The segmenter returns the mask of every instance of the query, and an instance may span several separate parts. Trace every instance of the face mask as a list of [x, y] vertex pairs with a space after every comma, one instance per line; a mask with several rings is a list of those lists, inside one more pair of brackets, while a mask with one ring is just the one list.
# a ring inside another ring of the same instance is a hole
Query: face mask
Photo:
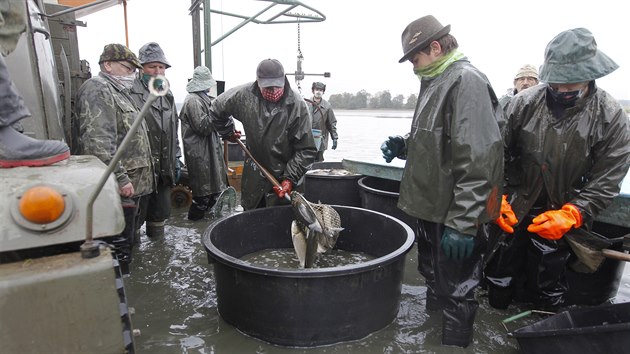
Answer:
[[555, 91], [549, 86], [548, 91], [553, 99], [556, 102], [566, 106], [573, 106], [578, 99], [582, 96], [583, 89], [572, 91], [565, 92], [561, 92]]
[[317, 98], [322, 98], [323, 94], [323, 91], [319, 90], [315, 90], [314, 92], [314, 96]]
[[144, 73], [142, 73], [141, 79], [144, 84], [147, 85], [148, 85], [148, 83], [152, 76], [148, 74]]
[[282, 87], [269, 87], [265, 88], [261, 88], [261, 92], [264, 99], [271, 102], [278, 102], [282, 96], [284, 92], [284, 88]]
[[130, 89], [133, 85], [133, 83], [135, 79], [135, 74], [130, 74], [132, 75], [120, 76], [115, 76], [125, 88]]

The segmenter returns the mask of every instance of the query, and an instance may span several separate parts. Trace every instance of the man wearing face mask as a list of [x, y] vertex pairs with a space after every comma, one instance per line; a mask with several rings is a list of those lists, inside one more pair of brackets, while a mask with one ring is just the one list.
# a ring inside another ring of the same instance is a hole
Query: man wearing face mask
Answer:
[[572, 252], [566, 240], [566, 235], [579, 228], [590, 230], [594, 218], [609, 205], [620, 190], [621, 183], [628, 170], [630, 159], [630, 135], [628, 118], [618, 101], [596, 85], [595, 80], [609, 74], [619, 67], [615, 62], [598, 49], [592, 33], [583, 27], [562, 32], [550, 41], [545, 50], [545, 59], [540, 72], [540, 80], [545, 83], [525, 91], [513, 98], [507, 108], [508, 124], [505, 135], [506, 155], [506, 190], [520, 224], [515, 229], [514, 235], [503, 244], [486, 269], [490, 304], [498, 308], [505, 308], [514, 300], [533, 303], [536, 308], [556, 309], [564, 305], [567, 288], [565, 269]]
[[[164, 225], [171, 213], [171, 201], [170, 197], [171, 187], [177, 183], [181, 172], [181, 164], [179, 159], [181, 155], [178, 136], [178, 117], [173, 95], [170, 89], [166, 96], [158, 97], [151, 105], [150, 114], [145, 119], [147, 126], [152, 154], [156, 185], [154, 191], [148, 196], [141, 198], [136, 227], [138, 231], [146, 219], [146, 236], [152, 239], [158, 239], [164, 236]], [[142, 107], [150, 95], [148, 83], [151, 78], [160, 75], [165, 75], [165, 70], [171, 67], [158, 43], [150, 42], [141, 47], [138, 54], [138, 58], [142, 67], [135, 80], [130, 93], [136, 103], [137, 107]], [[134, 241], [139, 242], [139, 230]]]
[[328, 146], [328, 135], [332, 138], [332, 148], [334, 151], [337, 147], [338, 137], [336, 126], [337, 121], [334, 113], [332, 107], [329, 102], [322, 98], [327, 86], [321, 82], [314, 82], [312, 86], [313, 99], [306, 99], [306, 101], [309, 105], [311, 116], [313, 120], [313, 133], [318, 151], [316, 161], [319, 162], [324, 160], [324, 153]]
[[180, 116], [182, 127], [182, 135], [186, 164], [188, 169], [189, 185], [192, 190], [193, 200], [188, 212], [188, 220], [201, 220], [207, 211], [212, 208], [221, 192], [227, 188], [227, 168], [223, 157], [224, 152], [220, 137], [214, 128], [209, 113], [214, 97], [209, 92], [211, 88], [218, 85], [212, 76], [210, 69], [204, 66], [198, 66], [194, 70], [192, 79], [188, 83], [186, 88], [189, 93], [186, 97], [180, 112]]
[[411, 216], [417, 218], [418, 269], [426, 280], [426, 309], [440, 313], [442, 317], [442, 345], [467, 347], [472, 340], [474, 319], [478, 305], [474, 292], [482, 277], [482, 264], [487, 244], [487, 224], [497, 219], [502, 205], [503, 153], [501, 130], [503, 115], [496, 96], [487, 77], [471, 64], [458, 47], [457, 39], [450, 32], [450, 25], [442, 26], [433, 16], [428, 15], [411, 22], [402, 33], [403, 56], [399, 62], [409, 61], [420, 81], [420, 93], [409, 133], [404, 136], [392, 136], [380, 146], [387, 163], [397, 157], [406, 160], [400, 187], [398, 207]]
[[[94, 155], [108, 165], [137, 117], [139, 110], [129, 93], [135, 79], [135, 71], [141, 66], [135, 54], [125, 46], [120, 44], [106, 44], [99, 60], [100, 70], [98, 75], [87, 80], [80, 88], [77, 95], [76, 114], [78, 118], [80, 139], [78, 149], [79, 154]], [[126, 223], [124, 232], [114, 242], [122, 265], [127, 266], [131, 261], [131, 250], [135, 229], [134, 220], [136, 216], [139, 198], [152, 192], [154, 188], [154, 180], [150, 145], [145, 121], [135, 134], [121, 159], [114, 170], [114, 174], [117, 180]]]
[[286, 78], [282, 64], [276, 59], [265, 59], [259, 63], [256, 73], [256, 81], [232, 88], [217, 97], [210, 108], [210, 114], [215, 128], [222, 138], [236, 142], [240, 137], [240, 132], [234, 129], [234, 118], [242, 123], [248, 148], [255, 159], [263, 166], [281, 183], [281, 187], [274, 187], [262, 174], [248, 156], [244, 164], [241, 185], [241, 204], [245, 210], [288, 203], [284, 197], [301, 183], [304, 175], [315, 159], [317, 152], [312, 133], [311, 117], [306, 103], [298, 92], [291, 88]]

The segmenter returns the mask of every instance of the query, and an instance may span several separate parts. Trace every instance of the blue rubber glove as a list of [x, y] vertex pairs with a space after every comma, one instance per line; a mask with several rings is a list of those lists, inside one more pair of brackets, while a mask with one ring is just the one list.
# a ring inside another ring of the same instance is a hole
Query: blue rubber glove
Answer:
[[175, 179], [174, 183], [177, 184], [179, 181], [181, 177], [181, 168], [182, 164], [178, 157], [175, 160]]
[[332, 150], [335, 150], [337, 147], [337, 139], [333, 139], [332, 142]]
[[383, 154], [383, 158], [385, 159], [387, 163], [390, 163], [393, 159], [402, 154], [405, 148], [405, 139], [401, 136], [389, 136], [387, 141], [386, 141], [381, 145], [381, 149]]
[[445, 227], [440, 244], [442, 249], [448, 258], [457, 261], [462, 261], [471, 256], [474, 246], [474, 237], [469, 235], [463, 234], [456, 230], [449, 227]]

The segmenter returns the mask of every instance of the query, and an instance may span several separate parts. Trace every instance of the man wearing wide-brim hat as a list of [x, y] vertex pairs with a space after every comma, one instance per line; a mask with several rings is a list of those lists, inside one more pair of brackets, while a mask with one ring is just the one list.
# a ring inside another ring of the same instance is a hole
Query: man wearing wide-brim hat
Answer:
[[430, 14], [411, 22], [402, 33], [403, 56], [399, 62], [409, 61], [421, 82], [421, 87], [410, 133], [403, 136], [391, 136], [381, 147], [386, 163], [397, 157], [406, 160], [400, 188], [398, 207], [418, 220], [418, 250], [419, 270], [426, 280], [427, 290], [426, 306], [428, 311], [442, 311], [442, 344], [465, 347], [472, 341], [473, 325], [478, 304], [473, 294], [482, 277], [482, 262], [487, 240], [485, 224], [497, 219], [501, 203], [503, 176], [503, 149], [500, 125], [504, 120], [495, 94], [486, 76], [473, 66], [458, 48], [457, 40], [450, 33], [450, 25], [444, 27]]
[[188, 83], [186, 88], [189, 93], [186, 97], [180, 113], [185, 160], [188, 171], [188, 186], [192, 189], [193, 200], [188, 212], [188, 220], [199, 220], [203, 218], [206, 212], [212, 208], [221, 192], [227, 188], [227, 170], [223, 156], [224, 152], [219, 135], [213, 127], [209, 113], [210, 108], [214, 99], [209, 92], [211, 88], [217, 85], [211, 73], [210, 69], [204, 66], [198, 66], [194, 70], [192, 79]]
[[506, 111], [509, 124], [506, 133], [506, 191], [515, 206], [514, 211], [520, 222], [511, 238], [502, 246], [487, 268], [490, 304], [498, 308], [506, 308], [513, 299], [533, 303], [536, 308], [556, 310], [566, 304], [567, 283], [564, 274], [572, 252], [569, 241], [575, 229], [591, 230], [593, 219], [611, 203], [620, 190], [621, 183], [628, 170], [630, 159], [630, 135], [628, 118], [618, 101], [596, 85], [595, 80], [611, 73], [619, 66], [598, 48], [593, 34], [585, 28], [576, 28], [559, 33], [547, 46], [539, 77], [544, 84], [525, 90], [513, 98]]
[[[145, 118], [148, 127], [155, 172], [155, 188], [151, 194], [141, 199], [136, 228], [138, 230], [134, 241], [139, 244], [140, 238], [140, 227], [146, 222], [146, 235], [152, 239], [158, 239], [164, 236], [165, 221], [171, 216], [171, 188], [178, 182], [181, 171], [181, 165], [180, 161], [181, 153], [178, 135], [178, 120], [177, 111], [173, 94], [170, 90], [165, 96], [158, 97], [152, 104], [148, 114]], [[142, 68], [135, 79], [130, 93], [139, 108], [149, 99], [150, 94], [148, 84], [150, 79], [159, 75], [164, 76], [170, 65], [160, 45], [155, 42], [148, 42], [139, 49], [138, 58]]]

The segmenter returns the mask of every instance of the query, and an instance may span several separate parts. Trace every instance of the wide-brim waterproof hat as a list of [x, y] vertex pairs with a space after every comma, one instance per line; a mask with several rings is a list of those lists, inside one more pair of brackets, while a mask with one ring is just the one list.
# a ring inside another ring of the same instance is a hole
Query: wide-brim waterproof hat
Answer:
[[171, 67], [165, 56], [164, 52], [158, 44], [154, 42], [149, 42], [141, 47], [139, 51], [138, 56], [139, 62], [143, 65], [148, 63], [157, 62], [164, 64], [167, 68]]
[[194, 92], [205, 91], [212, 87], [216, 85], [216, 80], [212, 76], [210, 69], [204, 66], [199, 66], [194, 69], [193, 78], [187, 83], [186, 90], [190, 93]]
[[102, 53], [99, 59], [99, 64], [100, 64], [106, 61], [126, 61], [132, 64], [137, 68], [141, 69], [142, 67], [138, 59], [134, 53], [127, 47], [121, 44], [113, 43], [105, 45]]
[[404, 56], [398, 61], [401, 63], [407, 60], [418, 51], [424, 48], [434, 41], [450, 33], [450, 24], [446, 26], [442, 26], [440, 22], [432, 15], [427, 15], [412, 22], [406, 27], [402, 34], [402, 45]]
[[282, 64], [278, 60], [274, 59], [265, 59], [258, 64], [256, 78], [257, 76], [257, 81], [260, 87], [284, 87], [285, 83], [285, 75], [284, 70]]
[[539, 77], [541, 81], [548, 83], [565, 84], [577, 83], [591, 81], [600, 78], [609, 74], [619, 67], [615, 62], [601, 51], [597, 49], [597, 44], [592, 33], [588, 30], [584, 28], [575, 28], [560, 33], [550, 41], [545, 50], [545, 59], [540, 71]]

